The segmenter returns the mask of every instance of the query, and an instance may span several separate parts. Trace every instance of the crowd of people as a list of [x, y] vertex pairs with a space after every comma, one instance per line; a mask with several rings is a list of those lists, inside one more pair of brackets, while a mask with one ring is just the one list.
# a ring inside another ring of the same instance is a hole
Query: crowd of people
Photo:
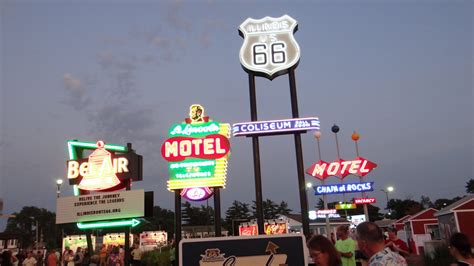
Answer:
[[[348, 226], [339, 226], [336, 231], [337, 239], [329, 239], [322, 235], [316, 235], [310, 238], [307, 242], [309, 253], [315, 265], [320, 266], [354, 266], [358, 265], [379, 266], [391, 265], [392, 266], [403, 266], [407, 265], [407, 258], [411, 254], [408, 245], [402, 240], [397, 237], [397, 231], [393, 228], [389, 228], [386, 233], [378, 226], [374, 223], [370, 222], [363, 222], [356, 227], [355, 231], [351, 234]], [[449, 249], [451, 254], [456, 261], [452, 266], [457, 266], [474, 265], [474, 257], [471, 251], [471, 245], [467, 236], [461, 233], [454, 233], [449, 240]]]
[[[9, 250], [5, 250], [1, 255], [0, 260], [0, 266], [87, 266], [124, 266], [124, 260], [125, 254], [123, 246], [102, 245], [97, 255], [92, 254], [85, 248], [78, 247], [75, 251], [67, 247], [65, 249], [62, 254], [54, 249], [49, 250], [46, 254], [42, 251], [36, 251], [31, 250], [25, 251], [21, 251], [15, 255]], [[142, 252], [139, 248], [137, 243], [131, 249], [131, 265], [138, 266], [140, 263]]]
[[[316, 266], [355, 266], [359, 265], [378, 266], [403, 266], [407, 265], [406, 259], [411, 253], [407, 244], [397, 236], [397, 232], [394, 228], [390, 228], [385, 232], [373, 222], [363, 222], [357, 226], [354, 231], [349, 230], [349, 226], [339, 226], [336, 231], [336, 237], [327, 238], [322, 235], [314, 235], [307, 242], [310, 257]], [[20, 251], [17, 255], [8, 250], [3, 251], [0, 257], [0, 266], [124, 266], [125, 252], [123, 246], [102, 245], [97, 253], [93, 255], [86, 249], [79, 247], [74, 251], [66, 247], [62, 254], [53, 248], [47, 252], [30, 250], [26, 251]], [[448, 245], [449, 250], [455, 261], [451, 266], [459, 266], [474, 265], [474, 257], [469, 239], [464, 233], [454, 233], [449, 240]], [[140, 266], [142, 252], [137, 243], [131, 249], [131, 265]], [[174, 258], [170, 258], [173, 263]]]

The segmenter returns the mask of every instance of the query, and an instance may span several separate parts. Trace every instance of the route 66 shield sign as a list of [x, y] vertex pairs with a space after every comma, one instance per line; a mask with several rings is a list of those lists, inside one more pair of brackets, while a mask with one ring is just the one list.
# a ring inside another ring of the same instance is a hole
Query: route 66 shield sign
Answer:
[[286, 74], [290, 68], [298, 64], [300, 57], [300, 49], [293, 35], [298, 29], [297, 21], [287, 15], [278, 18], [268, 17], [268, 16], [261, 19], [256, 19], [248, 18], [239, 26], [239, 34], [244, 38], [244, 42], [240, 50], [239, 56], [241, 64], [245, 71], [254, 73], [254, 74], [265, 77], [271, 80], [280, 75]]

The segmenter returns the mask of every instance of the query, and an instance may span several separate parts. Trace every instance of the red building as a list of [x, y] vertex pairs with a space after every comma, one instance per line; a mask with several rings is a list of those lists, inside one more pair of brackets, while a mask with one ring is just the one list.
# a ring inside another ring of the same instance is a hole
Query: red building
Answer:
[[465, 197], [458, 201], [442, 209], [433, 215], [438, 219], [440, 234], [440, 238], [448, 240], [454, 232], [461, 232], [465, 234], [469, 237], [471, 243], [474, 243], [474, 195], [470, 195]]
[[410, 215], [407, 215], [395, 221], [392, 225], [397, 231], [404, 230], [405, 225], [405, 221], [411, 217]]
[[413, 253], [418, 254], [423, 254], [424, 250], [424, 242], [429, 241], [435, 239], [439, 239], [439, 232], [438, 221], [434, 214], [437, 210], [433, 208], [429, 208], [419, 212], [413, 215], [405, 220], [405, 230], [407, 234], [408, 241]]

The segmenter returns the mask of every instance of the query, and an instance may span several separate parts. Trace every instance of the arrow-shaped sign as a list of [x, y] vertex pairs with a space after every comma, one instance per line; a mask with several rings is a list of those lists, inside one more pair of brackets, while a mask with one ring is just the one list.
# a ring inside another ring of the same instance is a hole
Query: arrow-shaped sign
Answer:
[[269, 253], [274, 254], [278, 253], [275, 251], [280, 247], [271, 241], [269, 241], [266, 248], [265, 252], [271, 252]]
[[78, 228], [81, 229], [105, 228], [114, 227], [122, 227], [129, 226], [134, 227], [141, 223], [139, 220], [133, 218], [133, 219], [128, 220], [110, 221], [103, 221], [87, 223], [77, 223]]

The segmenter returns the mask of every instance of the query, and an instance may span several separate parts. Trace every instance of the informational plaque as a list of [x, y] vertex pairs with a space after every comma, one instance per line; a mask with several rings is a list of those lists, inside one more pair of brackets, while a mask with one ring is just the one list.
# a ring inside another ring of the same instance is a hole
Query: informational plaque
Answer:
[[57, 211], [56, 222], [57, 224], [81, 222], [120, 219], [142, 217], [145, 215], [145, 194], [144, 190], [132, 190], [128, 191], [118, 191], [77, 196], [63, 197], [57, 199]]

